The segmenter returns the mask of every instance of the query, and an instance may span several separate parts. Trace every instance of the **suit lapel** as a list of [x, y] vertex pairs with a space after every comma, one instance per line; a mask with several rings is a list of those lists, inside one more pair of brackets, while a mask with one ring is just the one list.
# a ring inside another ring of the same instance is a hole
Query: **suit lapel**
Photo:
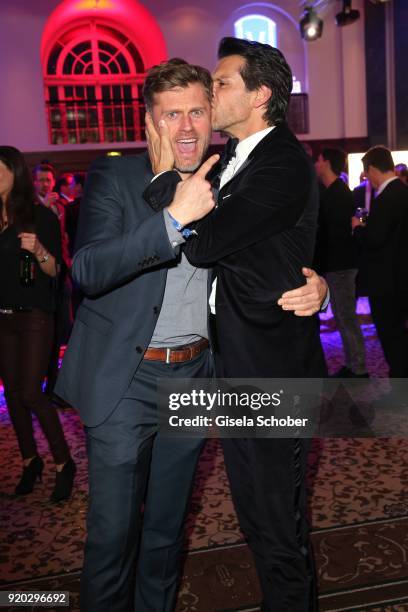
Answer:
[[231, 183], [244, 171], [248, 168], [253, 161], [264, 149], [270, 147], [271, 140], [277, 140], [283, 136], [284, 137], [286, 132], [291, 133], [285, 122], [282, 122], [277, 125], [256, 145], [247, 158], [232, 177], [225, 183], [220, 191], [217, 201], [220, 204], [231, 195], [229, 188]]

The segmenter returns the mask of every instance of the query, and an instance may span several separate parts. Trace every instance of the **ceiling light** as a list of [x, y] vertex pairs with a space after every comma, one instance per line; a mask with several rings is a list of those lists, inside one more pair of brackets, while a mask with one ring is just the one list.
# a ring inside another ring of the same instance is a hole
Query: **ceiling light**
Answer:
[[306, 6], [304, 13], [301, 19], [299, 24], [301, 36], [307, 41], [311, 41], [316, 40], [322, 36], [323, 28], [323, 21], [318, 15], [315, 10], [311, 7]]
[[336, 15], [335, 19], [336, 25], [342, 27], [353, 23], [360, 18], [360, 11], [356, 10], [357, 9], [352, 9], [351, 4], [351, 0], [343, 0], [343, 10]]

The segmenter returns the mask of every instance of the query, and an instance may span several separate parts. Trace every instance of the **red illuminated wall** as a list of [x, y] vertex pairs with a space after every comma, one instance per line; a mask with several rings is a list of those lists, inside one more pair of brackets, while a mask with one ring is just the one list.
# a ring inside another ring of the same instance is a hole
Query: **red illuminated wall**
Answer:
[[147, 68], [164, 60], [167, 56], [164, 38], [155, 19], [145, 8], [134, 0], [64, 0], [50, 16], [43, 32], [41, 52], [44, 80], [44, 90], [50, 143], [55, 144], [101, 142], [126, 142], [144, 139], [143, 107], [141, 92]]

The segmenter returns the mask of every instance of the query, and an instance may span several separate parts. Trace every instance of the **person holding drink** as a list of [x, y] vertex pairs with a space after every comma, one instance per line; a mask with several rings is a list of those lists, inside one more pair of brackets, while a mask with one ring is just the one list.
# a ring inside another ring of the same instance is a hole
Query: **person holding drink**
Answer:
[[51, 496], [52, 502], [68, 499], [71, 493], [76, 468], [71, 456], [57, 413], [50, 400], [42, 391], [42, 385], [48, 364], [54, 332], [54, 289], [61, 259], [61, 239], [58, 219], [50, 210], [37, 204], [33, 185], [29, 170], [21, 153], [12, 146], [0, 146], [0, 377], [3, 381], [5, 398], [23, 461], [23, 473], [15, 489], [17, 495], [32, 493], [36, 480], [41, 480], [44, 464], [38, 453], [33, 429], [32, 412], [34, 412], [49, 445], [56, 467], [56, 482]]

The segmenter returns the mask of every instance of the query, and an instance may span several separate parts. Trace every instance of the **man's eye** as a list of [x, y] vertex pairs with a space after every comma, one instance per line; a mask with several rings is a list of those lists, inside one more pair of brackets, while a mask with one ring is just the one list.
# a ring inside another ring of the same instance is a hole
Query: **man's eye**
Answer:
[[203, 111], [201, 110], [194, 110], [196, 111], [192, 111], [192, 113], [191, 113], [194, 118], [198, 118], [202, 116], [203, 115]]
[[171, 120], [177, 118], [178, 114], [176, 111], [171, 112], [167, 113], [167, 118]]

